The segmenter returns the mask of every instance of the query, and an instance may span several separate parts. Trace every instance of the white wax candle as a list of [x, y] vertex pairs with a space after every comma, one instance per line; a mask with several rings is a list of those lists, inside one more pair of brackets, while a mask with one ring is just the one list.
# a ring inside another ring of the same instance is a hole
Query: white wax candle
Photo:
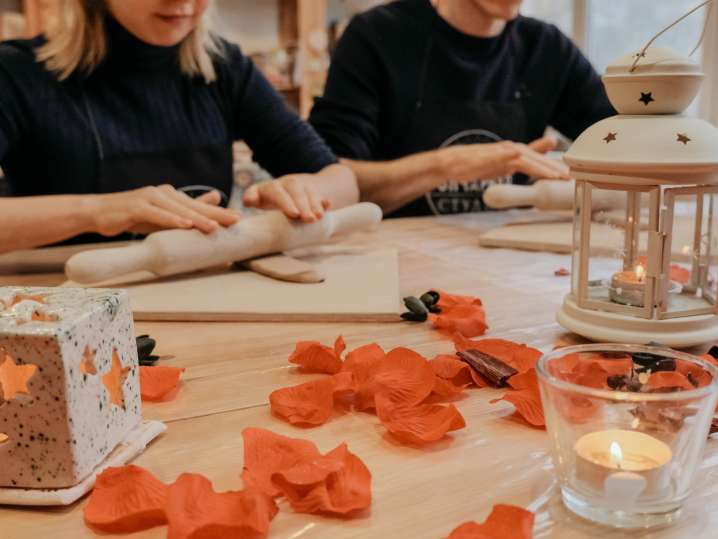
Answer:
[[671, 449], [663, 442], [643, 432], [614, 429], [587, 433], [576, 442], [574, 449], [577, 455], [576, 466], [576, 479], [593, 491], [603, 493], [607, 500], [619, 504], [631, 504], [644, 492], [654, 494], [661, 491], [667, 487], [669, 478], [669, 467], [665, 465], [670, 462], [672, 455]]

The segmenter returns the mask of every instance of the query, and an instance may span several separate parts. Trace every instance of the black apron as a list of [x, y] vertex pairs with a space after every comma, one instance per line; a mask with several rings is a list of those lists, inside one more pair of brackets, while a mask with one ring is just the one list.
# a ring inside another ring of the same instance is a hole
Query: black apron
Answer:
[[[98, 171], [94, 188], [95, 193], [112, 193], [130, 190], [148, 186], [168, 184], [194, 197], [215, 189], [220, 193], [223, 207], [228, 205], [233, 185], [233, 161], [232, 140], [227, 140], [221, 143], [189, 148], [172, 149], [160, 152], [126, 155], [106, 156], [102, 138], [96, 126], [90, 105], [83, 93], [85, 109], [98, 152]], [[93, 243], [107, 241], [126, 241], [139, 238], [137, 234], [125, 233], [110, 238], [94, 233], [74, 237], [61, 244]]]
[[[521, 142], [528, 141], [530, 135], [528, 125], [527, 102], [530, 97], [528, 90], [521, 84], [516, 90], [513, 100], [506, 102], [490, 102], [476, 99], [465, 101], [448, 100], [442, 96], [427, 95], [428, 70], [433, 49], [436, 18], [431, 27], [419, 77], [418, 94], [413, 117], [406, 131], [406, 136], [391, 152], [397, 158], [452, 145], [499, 142], [504, 139]], [[463, 183], [450, 181], [392, 213], [389, 217], [414, 216], [432, 214], [438, 215], [482, 211], [487, 209], [483, 202], [483, 193], [489, 185], [497, 183], [526, 183], [527, 177], [518, 175]]]

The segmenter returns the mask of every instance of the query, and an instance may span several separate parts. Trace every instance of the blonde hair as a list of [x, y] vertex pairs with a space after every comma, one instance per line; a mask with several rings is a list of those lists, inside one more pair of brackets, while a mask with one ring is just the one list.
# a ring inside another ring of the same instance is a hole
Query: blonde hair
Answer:
[[[42, 62], [61, 80], [65, 80], [77, 71], [91, 73], [101, 64], [107, 53], [107, 39], [105, 21], [107, 9], [103, 0], [58, 0], [56, 6], [56, 18], [46, 31], [47, 43], [40, 47], [37, 54], [38, 61]], [[221, 54], [219, 44], [209, 29], [209, 14], [206, 13], [197, 26], [181, 43], [179, 52], [180, 66], [183, 73], [190, 76], [201, 76], [209, 84], [217, 79], [212, 57]]]

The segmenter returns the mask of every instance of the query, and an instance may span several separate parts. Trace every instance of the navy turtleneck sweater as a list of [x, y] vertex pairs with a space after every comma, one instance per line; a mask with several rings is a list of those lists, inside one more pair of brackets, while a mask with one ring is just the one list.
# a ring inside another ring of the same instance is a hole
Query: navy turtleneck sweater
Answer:
[[[92, 74], [81, 76], [78, 72], [62, 83], [35, 59], [35, 50], [45, 42], [43, 37], [0, 44], [0, 162], [14, 196], [98, 192], [102, 161], [115, 158], [141, 159], [145, 156], [167, 155], [171, 160], [205, 147], [228, 145], [243, 138], [254, 152], [254, 159], [274, 176], [303, 172], [313, 173], [337, 161], [330, 150], [309, 126], [288, 109], [281, 97], [237, 46], [222, 41], [223, 56], [214, 60], [218, 81], [208, 85], [201, 77], [188, 77], [179, 70], [178, 47], [157, 47], [141, 42], [112, 19], [108, 19], [108, 56]], [[156, 179], [128, 177], [126, 189], [154, 183], [176, 183], [159, 170]], [[196, 177], [192, 183], [204, 184], [203, 177]]]

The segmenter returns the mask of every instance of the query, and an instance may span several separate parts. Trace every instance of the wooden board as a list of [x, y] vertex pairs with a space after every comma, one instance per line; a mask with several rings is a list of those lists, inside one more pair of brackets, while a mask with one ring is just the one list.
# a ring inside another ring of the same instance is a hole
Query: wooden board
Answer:
[[305, 284], [282, 282], [250, 271], [223, 268], [202, 273], [150, 281], [112, 284], [129, 290], [135, 320], [176, 321], [338, 321], [346, 322], [373, 321], [398, 321], [401, 310], [398, 273], [398, 256], [394, 248], [369, 251], [343, 250], [302, 257], [315, 265], [328, 276], [324, 282]]
[[[533, 251], [561, 253], [570, 253], [572, 249], [573, 229], [573, 222], [540, 222], [524, 224], [509, 224], [486, 232], [479, 239], [480, 247], [509, 248]], [[624, 248], [624, 233], [622, 229], [610, 224], [593, 222], [591, 229], [591, 256], [600, 256], [613, 257]], [[676, 226], [674, 235], [672, 261], [690, 262], [690, 254], [683, 253], [683, 247], [693, 243], [692, 226]], [[646, 232], [641, 232], [640, 245], [647, 245]]]

